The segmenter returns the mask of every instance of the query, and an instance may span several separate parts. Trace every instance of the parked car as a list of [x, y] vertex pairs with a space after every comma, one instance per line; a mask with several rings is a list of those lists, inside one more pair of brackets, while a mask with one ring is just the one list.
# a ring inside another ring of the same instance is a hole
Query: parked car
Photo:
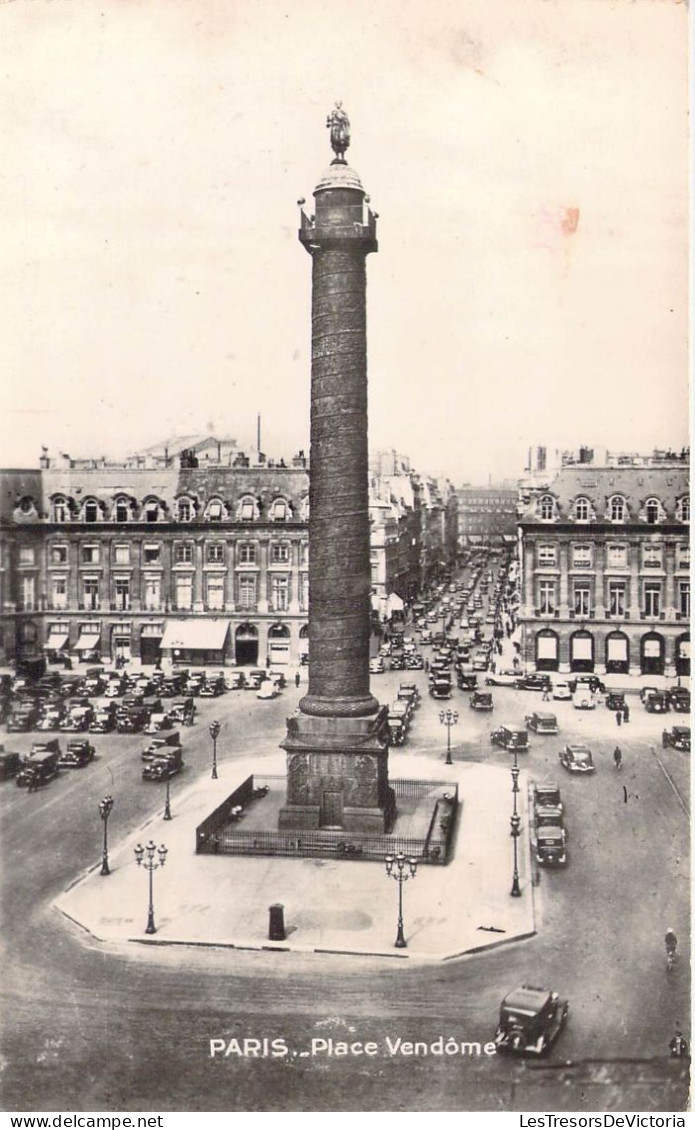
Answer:
[[32, 701], [23, 700], [12, 704], [6, 724], [7, 732], [27, 732], [34, 729], [38, 720], [38, 709], [35, 703]]
[[670, 705], [668, 695], [662, 691], [656, 691], [648, 696], [644, 702], [645, 710], [650, 713], [664, 713], [668, 712]]
[[578, 744], [571, 744], [566, 746], [559, 754], [559, 760], [563, 767], [572, 773], [587, 774], [595, 771], [592, 754], [587, 746]]
[[651, 695], [660, 693], [660, 688], [653, 686], [645, 686], [640, 689], [639, 696], [641, 701], [644, 706], [647, 700]]
[[182, 749], [178, 747], [169, 750], [153, 758], [148, 764], [143, 767], [142, 776], [144, 780], [150, 780], [159, 781], [168, 779], [182, 771], [184, 764], [182, 757]]
[[593, 693], [585, 689], [580, 689], [573, 695], [573, 705], [576, 710], [589, 710], [596, 709], [597, 701]]
[[95, 710], [93, 718], [89, 726], [90, 732], [103, 733], [111, 732], [115, 728], [116, 716], [115, 705], [111, 701], [108, 706], [104, 705], [99, 707]]
[[141, 759], [144, 761], [150, 761], [175, 748], [181, 748], [180, 735], [178, 731], [173, 731], [167, 734], [156, 737], [141, 751]]
[[451, 678], [448, 674], [437, 674], [430, 682], [430, 695], [436, 699], [447, 699], [451, 697]]
[[514, 750], [524, 752], [528, 752], [528, 734], [525, 727], [504, 724], [490, 732], [490, 739], [492, 744], [508, 750]]
[[399, 684], [398, 695], [398, 699], [404, 700], [409, 699], [414, 707], [418, 705], [420, 700], [420, 693], [416, 683], [411, 681], [403, 681]]
[[424, 660], [422, 655], [416, 652], [417, 653], [410, 654], [406, 656], [405, 665], [406, 670], [420, 670], [424, 669]]
[[171, 706], [168, 712], [172, 722], [182, 725], [192, 725], [195, 719], [196, 708], [192, 697], [185, 697], [174, 701]]
[[546, 674], [538, 673], [532, 673], [522, 676], [517, 676], [516, 685], [519, 690], [537, 690], [541, 691], [550, 690], [552, 686], [550, 676]]
[[256, 698], [262, 700], [273, 699], [279, 695], [279, 691], [274, 683], [267, 681], [259, 687], [256, 693]]
[[108, 679], [103, 693], [107, 697], [112, 698], [119, 697], [125, 692], [125, 681], [123, 677], [117, 674], [111, 674]]
[[690, 691], [683, 687], [676, 686], [668, 689], [668, 697], [671, 708], [677, 712], [690, 713], [691, 707], [691, 698]]
[[564, 809], [558, 806], [550, 805], [540, 805], [534, 808], [534, 821], [536, 829], [553, 826], [562, 829], [565, 839], [567, 834], [564, 825]]
[[144, 729], [144, 733], [153, 734], [170, 729], [173, 725], [170, 715], [166, 712], [158, 712], [151, 715], [147, 724]]
[[605, 685], [596, 675], [590, 674], [577, 675], [568, 681], [572, 694], [576, 693], [578, 689], [588, 689], [592, 694], [601, 693], [605, 693]]
[[206, 679], [200, 691], [200, 697], [216, 697], [224, 693], [226, 689], [224, 682], [220, 677]]
[[404, 700], [398, 699], [389, 705], [388, 713], [389, 719], [394, 718], [401, 718], [408, 729], [409, 728], [413, 713], [413, 707], [410, 700]]
[[537, 863], [542, 866], [565, 866], [567, 862], [566, 837], [562, 828], [556, 825], [549, 824], [538, 828], [535, 837], [535, 851]]
[[558, 728], [557, 718], [555, 714], [548, 712], [535, 712], [526, 717], [526, 726], [537, 734], [558, 734]]
[[564, 813], [564, 806], [561, 797], [561, 792], [559, 786], [554, 782], [538, 782], [534, 784], [533, 793], [533, 800], [534, 808], [542, 808], [550, 806], [556, 807]]
[[460, 689], [466, 691], [475, 691], [477, 688], [477, 675], [472, 673], [464, 673], [458, 669], [457, 674], [457, 684]]
[[58, 761], [59, 767], [72, 768], [82, 768], [95, 758], [95, 748], [85, 739], [73, 739], [68, 741], [66, 750], [60, 754]]
[[396, 654], [391, 657], [389, 666], [390, 670], [405, 670], [405, 657], [401, 654]]
[[225, 673], [225, 679], [227, 687], [230, 690], [243, 689], [245, 684], [245, 677], [243, 671], [231, 671]]
[[552, 695], [553, 699], [558, 700], [570, 700], [572, 696], [572, 693], [568, 682], [564, 681], [553, 682]]
[[498, 671], [489, 673], [485, 678], [486, 685], [491, 686], [516, 686], [518, 677], [516, 673], [512, 670], [500, 670]]
[[390, 744], [394, 746], [399, 746], [404, 743], [407, 735], [407, 727], [403, 718], [399, 716], [393, 716], [389, 713], [388, 721]]
[[383, 657], [380, 655], [369, 660], [369, 674], [379, 674], [384, 673], [386, 669]]
[[662, 734], [662, 746], [665, 748], [671, 747], [686, 752], [690, 752], [691, 748], [691, 728], [686, 726], [673, 726], [668, 730], [664, 730]]
[[493, 698], [491, 693], [474, 690], [471, 695], [469, 701], [470, 708], [479, 711], [492, 711], [494, 707]]
[[560, 999], [558, 993], [534, 986], [523, 985], [507, 995], [501, 1003], [499, 1021], [494, 1040], [497, 1049], [517, 1054], [542, 1056], [547, 1053], [559, 1035], [566, 1021], [569, 1009], [568, 1001]]
[[48, 782], [58, 775], [59, 767], [60, 748], [56, 740], [52, 739], [44, 743], [34, 743], [30, 754], [24, 755], [19, 771], [16, 777], [16, 784], [21, 787], [28, 787], [31, 783], [35, 788]]
[[605, 706], [612, 711], [623, 710], [626, 704], [624, 692], [608, 691], [605, 697]]
[[66, 717], [61, 724], [61, 729], [68, 732], [81, 732], [87, 730], [93, 718], [94, 714], [93, 708], [90, 705], [72, 706]]
[[430, 645], [432, 642], [432, 634], [429, 628], [421, 631], [420, 635], [420, 639], [421, 645]]
[[60, 730], [64, 715], [64, 709], [62, 705], [58, 706], [51, 705], [46, 707], [42, 710], [36, 726], [37, 731], [47, 731]]
[[488, 655], [486, 651], [479, 650], [474, 653], [472, 660], [472, 666], [473, 670], [482, 672], [488, 670]]
[[17, 774], [21, 765], [21, 756], [19, 753], [5, 750], [4, 745], [0, 745], [0, 779], [7, 779]]

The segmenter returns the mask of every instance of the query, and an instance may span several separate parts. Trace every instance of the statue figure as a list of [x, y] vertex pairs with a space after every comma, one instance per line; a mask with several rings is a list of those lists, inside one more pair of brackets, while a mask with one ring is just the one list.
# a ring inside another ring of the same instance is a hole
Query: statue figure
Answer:
[[331, 130], [330, 136], [331, 146], [336, 156], [333, 163], [346, 163], [344, 155], [350, 143], [350, 124], [348, 116], [342, 108], [342, 101], [336, 101], [334, 109], [327, 118], [326, 124]]

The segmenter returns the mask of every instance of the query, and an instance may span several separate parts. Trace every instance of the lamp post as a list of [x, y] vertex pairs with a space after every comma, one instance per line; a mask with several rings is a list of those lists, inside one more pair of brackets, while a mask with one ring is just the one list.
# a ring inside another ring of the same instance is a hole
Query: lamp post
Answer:
[[513, 812], [511, 819], [511, 835], [513, 839], [513, 880], [510, 895], [513, 897], [521, 897], [521, 891], [519, 883], [518, 860], [518, 850], [517, 843], [520, 832], [520, 827], [521, 819], [517, 810], [518, 779], [520, 771], [517, 759], [517, 751], [515, 748], [514, 753], [514, 763], [511, 769], [512, 776]]
[[439, 712], [439, 719], [441, 724], [446, 725], [447, 729], [447, 753], [445, 765], [453, 765], [451, 753], [451, 730], [452, 726], [456, 725], [458, 721], [458, 713], [449, 709], [445, 710]]
[[[149, 872], [149, 895], [148, 918], [145, 932], [150, 935], [156, 932], [154, 917], [153, 890], [153, 874], [156, 869], [164, 866], [168, 849], [162, 844], [158, 849], [151, 839], [144, 848], [140, 843], [135, 847], [134, 852], [138, 866], [142, 866]], [[159, 856], [159, 862], [156, 862], [154, 857], [157, 852]]]
[[[394, 947], [401, 948], [408, 947], [404, 936], [402, 891], [404, 882], [416, 876], [418, 861], [412, 858], [406, 859], [405, 855], [399, 852], [395, 857], [388, 854], [385, 858], [386, 875], [398, 882], [399, 897], [398, 908], [398, 921], [397, 936]], [[409, 868], [409, 873], [406, 872], [406, 864]]]
[[218, 779], [217, 766], [217, 741], [220, 731], [220, 723], [217, 721], [212, 721], [209, 726], [209, 730], [213, 745], [213, 752], [212, 779]]
[[101, 800], [98, 805], [99, 814], [103, 823], [104, 832], [103, 837], [102, 862], [100, 875], [105, 876], [110, 875], [110, 870], [108, 860], [108, 842], [107, 837], [108, 819], [113, 807], [114, 801], [113, 797], [109, 795]]

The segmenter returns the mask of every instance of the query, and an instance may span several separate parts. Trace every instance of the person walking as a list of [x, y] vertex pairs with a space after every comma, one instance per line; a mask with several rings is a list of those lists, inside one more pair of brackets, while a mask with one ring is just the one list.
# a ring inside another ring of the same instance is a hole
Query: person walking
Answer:
[[296, 672], [295, 677], [295, 685], [298, 689], [299, 688], [301, 680], [300, 672]]
[[621, 711], [620, 709], [616, 711], [616, 722], [619, 728], [621, 726], [622, 722], [622, 709]]
[[628, 723], [630, 719], [630, 713], [629, 706], [626, 704], [623, 709], [623, 722]]

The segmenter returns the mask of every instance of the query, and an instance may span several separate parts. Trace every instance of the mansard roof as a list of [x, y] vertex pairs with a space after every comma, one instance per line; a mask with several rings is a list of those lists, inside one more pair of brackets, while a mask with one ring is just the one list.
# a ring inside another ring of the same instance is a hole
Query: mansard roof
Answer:
[[534, 488], [529, 499], [522, 504], [519, 514], [520, 522], [535, 522], [538, 517], [537, 510], [539, 500], [547, 495], [554, 499], [557, 521], [573, 520], [573, 507], [579, 497], [588, 499], [596, 514], [596, 521], [603, 521], [612, 499], [618, 495], [626, 501], [627, 524], [641, 522], [639, 515], [648, 499], [658, 499], [664, 511], [666, 520], [675, 520], [678, 501], [689, 493], [689, 466], [685, 465], [671, 466], [594, 467], [590, 466], [572, 466], [563, 468], [545, 488]]

